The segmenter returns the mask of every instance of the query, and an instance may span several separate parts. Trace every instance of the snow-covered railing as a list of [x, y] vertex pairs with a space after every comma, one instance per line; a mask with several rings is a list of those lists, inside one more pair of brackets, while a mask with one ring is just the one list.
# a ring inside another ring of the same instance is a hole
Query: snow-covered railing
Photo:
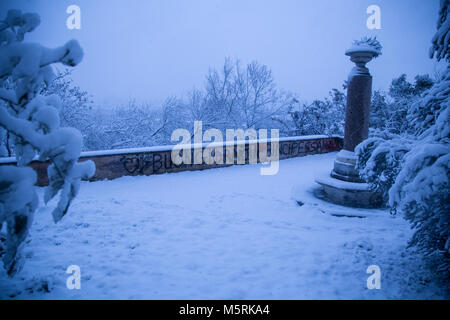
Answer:
[[[148, 175], [185, 171], [200, 170], [230, 166], [230, 164], [207, 164], [203, 162], [200, 164], [185, 164], [177, 165], [172, 162], [171, 153], [175, 146], [173, 145], [155, 146], [149, 147], [105, 150], [82, 152], [80, 158], [80, 162], [88, 160], [94, 161], [96, 165], [96, 171], [94, 176], [90, 179], [91, 181], [107, 179], [114, 179], [123, 176]], [[342, 148], [343, 141], [342, 137], [338, 136], [312, 135], [314, 136], [306, 136], [286, 137], [278, 139], [279, 147], [279, 160], [301, 156], [338, 151]], [[225, 147], [233, 145], [235, 154], [239, 145], [245, 145], [245, 164], [249, 164], [249, 146], [260, 143], [267, 143], [268, 152], [270, 153], [271, 139], [259, 140], [228, 141], [221, 143], [206, 143], [192, 144], [192, 153], [196, 150], [214, 147], [222, 147], [224, 156], [226, 156]], [[47, 171], [48, 163], [35, 160], [31, 162], [30, 166], [35, 169], [38, 174], [38, 179], [37, 183], [40, 187], [48, 184]], [[13, 157], [0, 158], [0, 165], [8, 165], [15, 164], [17, 160]]]

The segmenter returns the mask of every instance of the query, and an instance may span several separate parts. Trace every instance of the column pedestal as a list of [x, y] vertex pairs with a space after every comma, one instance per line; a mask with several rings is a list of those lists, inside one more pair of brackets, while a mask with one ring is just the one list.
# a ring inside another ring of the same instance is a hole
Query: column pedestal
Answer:
[[354, 207], [371, 208], [380, 207], [383, 203], [381, 195], [370, 190], [369, 185], [360, 178], [357, 169], [355, 168], [356, 162], [356, 158], [353, 153], [346, 150], [340, 150], [334, 163], [334, 168], [331, 173], [324, 176], [316, 178], [316, 182], [321, 185], [326, 199], [327, 199], [334, 203], [346, 206]]

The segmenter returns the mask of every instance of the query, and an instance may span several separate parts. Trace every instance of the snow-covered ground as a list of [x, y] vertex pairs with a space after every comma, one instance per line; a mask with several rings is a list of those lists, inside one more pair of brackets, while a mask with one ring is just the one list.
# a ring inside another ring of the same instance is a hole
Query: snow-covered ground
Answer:
[[[152, 176], [126, 177], [111, 181], [84, 183], [67, 216], [55, 226], [51, 219], [51, 208], [54, 202], [36, 212], [28, 243], [23, 252], [26, 260], [23, 270], [12, 280], [0, 274], [0, 298], [63, 299], [327, 299], [443, 298], [437, 285], [430, 281], [420, 257], [406, 250], [406, 244], [411, 234], [408, 223], [400, 217], [392, 218], [386, 210], [353, 209], [330, 204], [316, 198], [312, 192], [319, 187], [314, 181], [315, 176], [329, 173], [336, 153], [281, 160], [279, 174], [272, 176], [259, 176], [259, 165], [236, 166], [219, 169]], [[74, 264], [81, 267], [81, 290], [66, 289], [66, 267]], [[367, 290], [367, 267], [374, 264], [381, 268], [381, 290]]]

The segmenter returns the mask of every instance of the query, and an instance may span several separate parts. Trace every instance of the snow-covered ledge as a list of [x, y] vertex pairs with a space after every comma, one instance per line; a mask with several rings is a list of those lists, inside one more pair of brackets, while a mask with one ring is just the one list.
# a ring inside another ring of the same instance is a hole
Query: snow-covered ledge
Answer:
[[[134, 148], [81, 152], [80, 161], [93, 160], [96, 165], [96, 173], [90, 180], [114, 179], [123, 176], [147, 175], [186, 171], [209, 169], [229, 166], [229, 164], [185, 164], [177, 165], [172, 162], [171, 153], [175, 146], [171, 145], [157, 146], [139, 148]], [[340, 136], [313, 135], [311, 136], [300, 136], [279, 138], [279, 156], [280, 160], [290, 158], [322, 153], [332, 152], [341, 150], [343, 145], [343, 138]], [[260, 142], [256, 140], [244, 141], [226, 142], [215, 144], [207, 143], [191, 145], [193, 150], [218, 146], [224, 148], [224, 156], [226, 146], [234, 145], [235, 150], [238, 145], [245, 145], [246, 152], [245, 163], [248, 164], [248, 149], [250, 145], [256, 145]], [[37, 185], [44, 186], [48, 184], [47, 171], [48, 163], [36, 161], [31, 162], [30, 166], [34, 168], [38, 174], [38, 180]], [[12, 165], [16, 164], [16, 160], [13, 156], [12, 157], [0, 158], [0, 165]], [[259, 141], [267, 143], [268, 149], [270, 151], [270, 139]]]

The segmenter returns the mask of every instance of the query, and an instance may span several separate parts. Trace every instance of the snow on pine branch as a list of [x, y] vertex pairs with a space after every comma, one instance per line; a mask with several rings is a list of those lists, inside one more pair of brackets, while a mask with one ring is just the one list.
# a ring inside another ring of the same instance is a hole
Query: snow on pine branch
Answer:
[[82, 147], [82, 136], [78, 130], [67, 127], [61, 128], [59, 114], [61, 107], [60, 99], [55, 95], [44, 96], [39, 93], [55, 78], [51, 65], [58, 62], [68, 66], [76, 66], [82, 59], [84, 53], [76, 40], [71, 40], [64, 45], [53, 49], [44, 47], [37, 43], [22, 43], [25, 33], [32, 31], [40, 24], [39, 15], [28, 13], [23, 14], [18, 10], [10, 10], [5, 20], [0, 21], [0, 98], [4, 103], [0, 105], [0, 126], [11, 134], [16, 156], [18, 167], [8, 166], [2, 167], [0, 173], [0, 228], [3, 223], [7, 224], [6, 249], [0, 247], [0, 251], [5, 269], [11, 275], [18, 271], [19, 248], [28, 231], [32, 215], [37, 206], [35, 188], [35, 173], [27, 166], [37, 155], [39, 161], [49, 161], [48, 173], [49, 185], [46, 189], [44, 199], [46, 203], [59, 193], [59, 201], [52, 213], [54, 221], [58, 222], [67, 212], [71, 202], [78, 192], [81, 179], [93, 176], [96, 167], [92, 161], [77, 163]]
[[6, 243], [3, 245], [0, 241], [0, 257], [2, 257], [4, 267], [8, 274], [14, 274], [19, 268], [18, 263], [20, 263], [20, 246], [27, 235], [28, 230], [31, 225], [33, 219], [33, 215], [38, 205], [38, 198], [34, 188], [37, 176], [33, 169], [28, 167], [22, 168], [7, 166], [0, 166], [0, 184], [0, 232], [2, 224], [6, 222], [7, 232]]
[[429, 54], [430, 58], [436, 57], [437, 60], [446, 59], [448, 62], [450, 55], [450, 20], [448, 17], [450, 9], [450, 0], [440, 0], [440, 6], [439, 15], [437, 23], [437, 30], [432, 40], [432, 45], [430, 48]]
[[[0, 46], [3, 42], [10, 43], [23, 40], [25, 33], [33, 31], [40, 23], [40, 19], [39, 15], [32, 13], [28, 13], [22, 14], [20, 10], [9, 10], [5, 19], [6, 20], [0, 21]], [[10, 30], [7, 29], [10, 28]]]

